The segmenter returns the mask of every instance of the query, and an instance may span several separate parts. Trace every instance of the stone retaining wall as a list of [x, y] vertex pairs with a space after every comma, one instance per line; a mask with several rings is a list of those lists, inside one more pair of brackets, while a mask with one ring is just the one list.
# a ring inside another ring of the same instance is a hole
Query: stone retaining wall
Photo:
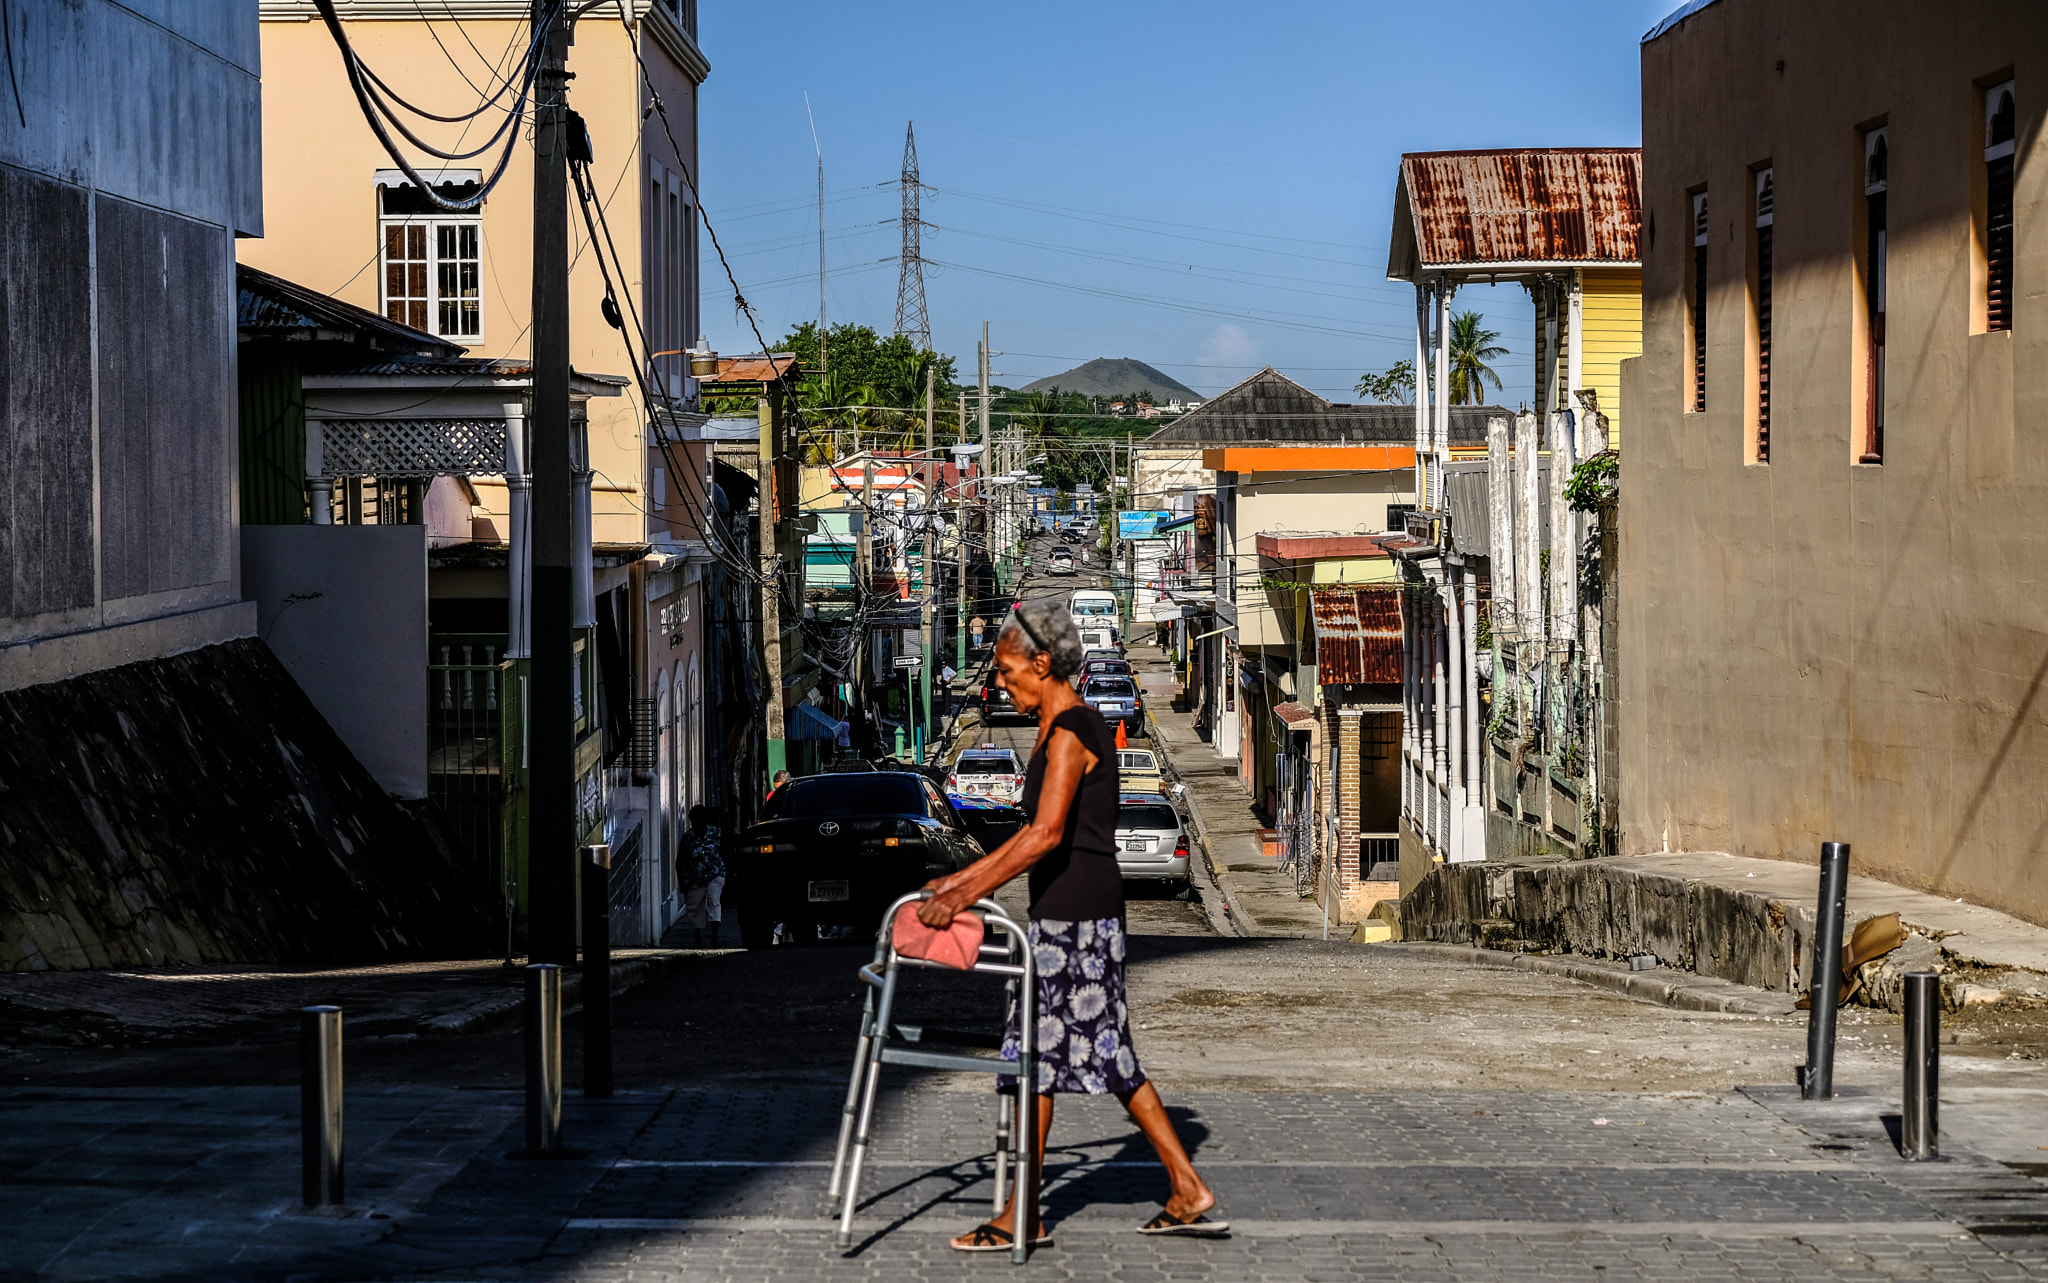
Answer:
[[384, 795], [260, 639], [248, 639], [0, 694], [0, 972], [243, 962], [349, 964], [434, 956], [486, 956], [504, 944], [487, 886], [424, 821]]
[[[1633, 866], [1627, 860], [1599, 859], [1554, 863], [1480, 863], [1434, 866], [1399, 902], [1401, 937], [1509, 951], [1621, 959], [1649, 953], [1666, 967], [1768, 990], [1797, 993], [1807, 989], [1814, 928], [1814, 904], [1790, 898], [1779, 888], [1751, 890], [1716, 880]], [[1906, 916], [1907, 943], [1864, 969], [1864, 986], [1856, 1001], [1898, 1011], [1904, 974], [1911, 970], [1938, 970], [1951, 1006], [2000, 997], [1973, 984], [1982, 968], [1942, 947], [1942, 932]], [[1845, 931], [1888, 909], [1881, 902], [1860, 906], [1852, 895]]]

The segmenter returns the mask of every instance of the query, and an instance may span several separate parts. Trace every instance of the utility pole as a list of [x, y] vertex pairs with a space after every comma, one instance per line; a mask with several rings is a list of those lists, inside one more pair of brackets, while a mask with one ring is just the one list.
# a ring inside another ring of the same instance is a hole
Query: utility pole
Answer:
[[[1135, 606], [1136, 589], [1134, 579], [1135, 569], [1134, 546], [1130, 539], [1122, 536], [1120, 521], [1118, 534], [1124, 548], [1124, 583], [1127, 621], [1125, 635], [1128, 640], [1136, 625]], [[1134, 447], [1134, 434], [1128, 431], [1124, 461], [1124, 509], [1136, 510], [1136, 481]]]
[[[966, 455], [955, 454], [957, 482], [954, 495], [957, 568], [956, 583], [956, 657], [954, 668], [963, 674], [967, 671], [968, 571], [969, 564], [967, 507], [964, 494]], [[967, 431], [966, 394], [963, 390], [959, 397], [959, 414], [957, 422], [957, 436], [965, 444]]]
[[564, 0], [533, 0], [532, 29], [549, 32], [540, 56], [534, 112], [534, 203], [531, 355], [531, 673], [527, 747], [531, 786], [528, 813], [528, 954], [531, 962], [574, 965], [576, 938], [575, 761], [572, 701], [572, 591], [567, 151], [566, 60], [569, 33]]
[[922, 593], [920, 597], [920, 620], [923, 663], [919, 670], [924, 735], [919, 739], [917, 761], [923, 763], [932, 724], [932, 671], [935, 654], [933, 637], [938, 589], [936, 570], [937, 510], [938, 504], [937, 465], [932, 457], [934, 429], [935, 362], [928, 362], [924, 422], [925, 507]]
[[[872, 573], [873, 482], [874, 466], [872, 455], [862, 452], [861, 526], [857, 542], [857, 555], [860, 563], [856, 573], [859, 586], [858, 600], [865, 608], [873, 592]], [[862, 707], [868, 710], [867, 724], [872, 733], [875, 729], [875, 720], [866, 693], [866, 680], [869, 628], [863, 623], [857, 642], [858, 656], [853, 674], [856, 696]]]
[[[758, 406], [759, 441], [758, 460], [760, 474], [757, 504], [757, 548], [760, 577], [758, 596], [764, 675], [763, 711], [766, 746], [765, 774], [770, 778], [788, 765], [783, 697], [782, 616], [780, 568], [782, 524], [781, 517], [785, 499], [780, 482], [784, 407], [780, 380], [765, 382]], [[773, 374], [773, 355], [768, 357]]]
[[978, 347], [978, 375], [980, 432], [982, 447], [982, 483], [983, 535], [992, 567], [1001, 570], [1003, 560], [997, 551], [995, 518], [992, 508], [991, 482], [994, 476], [995, 458], [991, 441], [989, 382], [990, 378], [989, 323], [984, 320], [982, 337]]

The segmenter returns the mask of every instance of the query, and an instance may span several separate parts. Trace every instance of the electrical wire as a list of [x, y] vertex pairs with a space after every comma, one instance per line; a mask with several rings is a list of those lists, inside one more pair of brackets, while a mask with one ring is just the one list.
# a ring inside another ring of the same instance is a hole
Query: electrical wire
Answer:
[[[452, 201], [435, 190], [404, 155], [386, 128], [383, 109], [363, 76], [365, 71], [336, 13], [333, 0], [313, 0], [343, 60], [346, 75], [361, 112], [387, 154], [431, 205], [452, 212], [468, 212], [479, 209], [506, 171], [521, 134], [509, 126], [524, 118], [526, 104], [543, 61], [537, 56], [528, 58], [521, 79], [521, 95], [495, 136], [505, 136], [504, 146], [494, 169], [473, 197]], [[436, 150], [420, 141], [400, 121], [391, 121], [420, 146], [447, 159], [467, 158]], [[552, 32], [552, 21], [534, 34], [532, 45], [538, 49]]]

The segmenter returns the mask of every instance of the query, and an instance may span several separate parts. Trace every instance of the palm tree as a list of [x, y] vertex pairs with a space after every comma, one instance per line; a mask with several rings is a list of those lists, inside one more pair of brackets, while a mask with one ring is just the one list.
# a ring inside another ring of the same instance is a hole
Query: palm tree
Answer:
[[1479, 312], [1468, 310], [1455, 315], [1452, 320], [1449, 360], [1450, 403], [1454, 405], [1483, 404], [1486, 383], [1498, 390], [1502, 385], [1501, 379], [1486, 362], [1507, 355], [1509, 350], [1495, 342], [1501, 337], [1497, 331], [1482, 328], [1483, 317]]

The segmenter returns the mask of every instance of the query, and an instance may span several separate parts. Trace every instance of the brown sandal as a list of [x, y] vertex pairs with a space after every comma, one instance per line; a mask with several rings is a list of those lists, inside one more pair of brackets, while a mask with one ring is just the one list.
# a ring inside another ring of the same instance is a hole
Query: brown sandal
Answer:
[[1144, 1226], [1139, 1227], [1139, 1232], [1145, 1234], [1205, 1238], [1219, 1238], [1228, 1236], [1229, 1222], [1211, 1221], [1201, 1214], [1185, 1220], [1175, 1217], [1167, 1211], [1163, 1210]]
[[[964, 1252], [993, 1252], [1010, 1250], [1015, 1242], [1012, 1233], [991, 1223], [983, 1223], [962, 1236], [965, 1241], [953, 1241], [949, 1243], [953, 1250]], [[1050, 1246], [1053, 1241], [1050, 1235], [1043, 1233], [1028, 1245], [1033, 1248]]]

